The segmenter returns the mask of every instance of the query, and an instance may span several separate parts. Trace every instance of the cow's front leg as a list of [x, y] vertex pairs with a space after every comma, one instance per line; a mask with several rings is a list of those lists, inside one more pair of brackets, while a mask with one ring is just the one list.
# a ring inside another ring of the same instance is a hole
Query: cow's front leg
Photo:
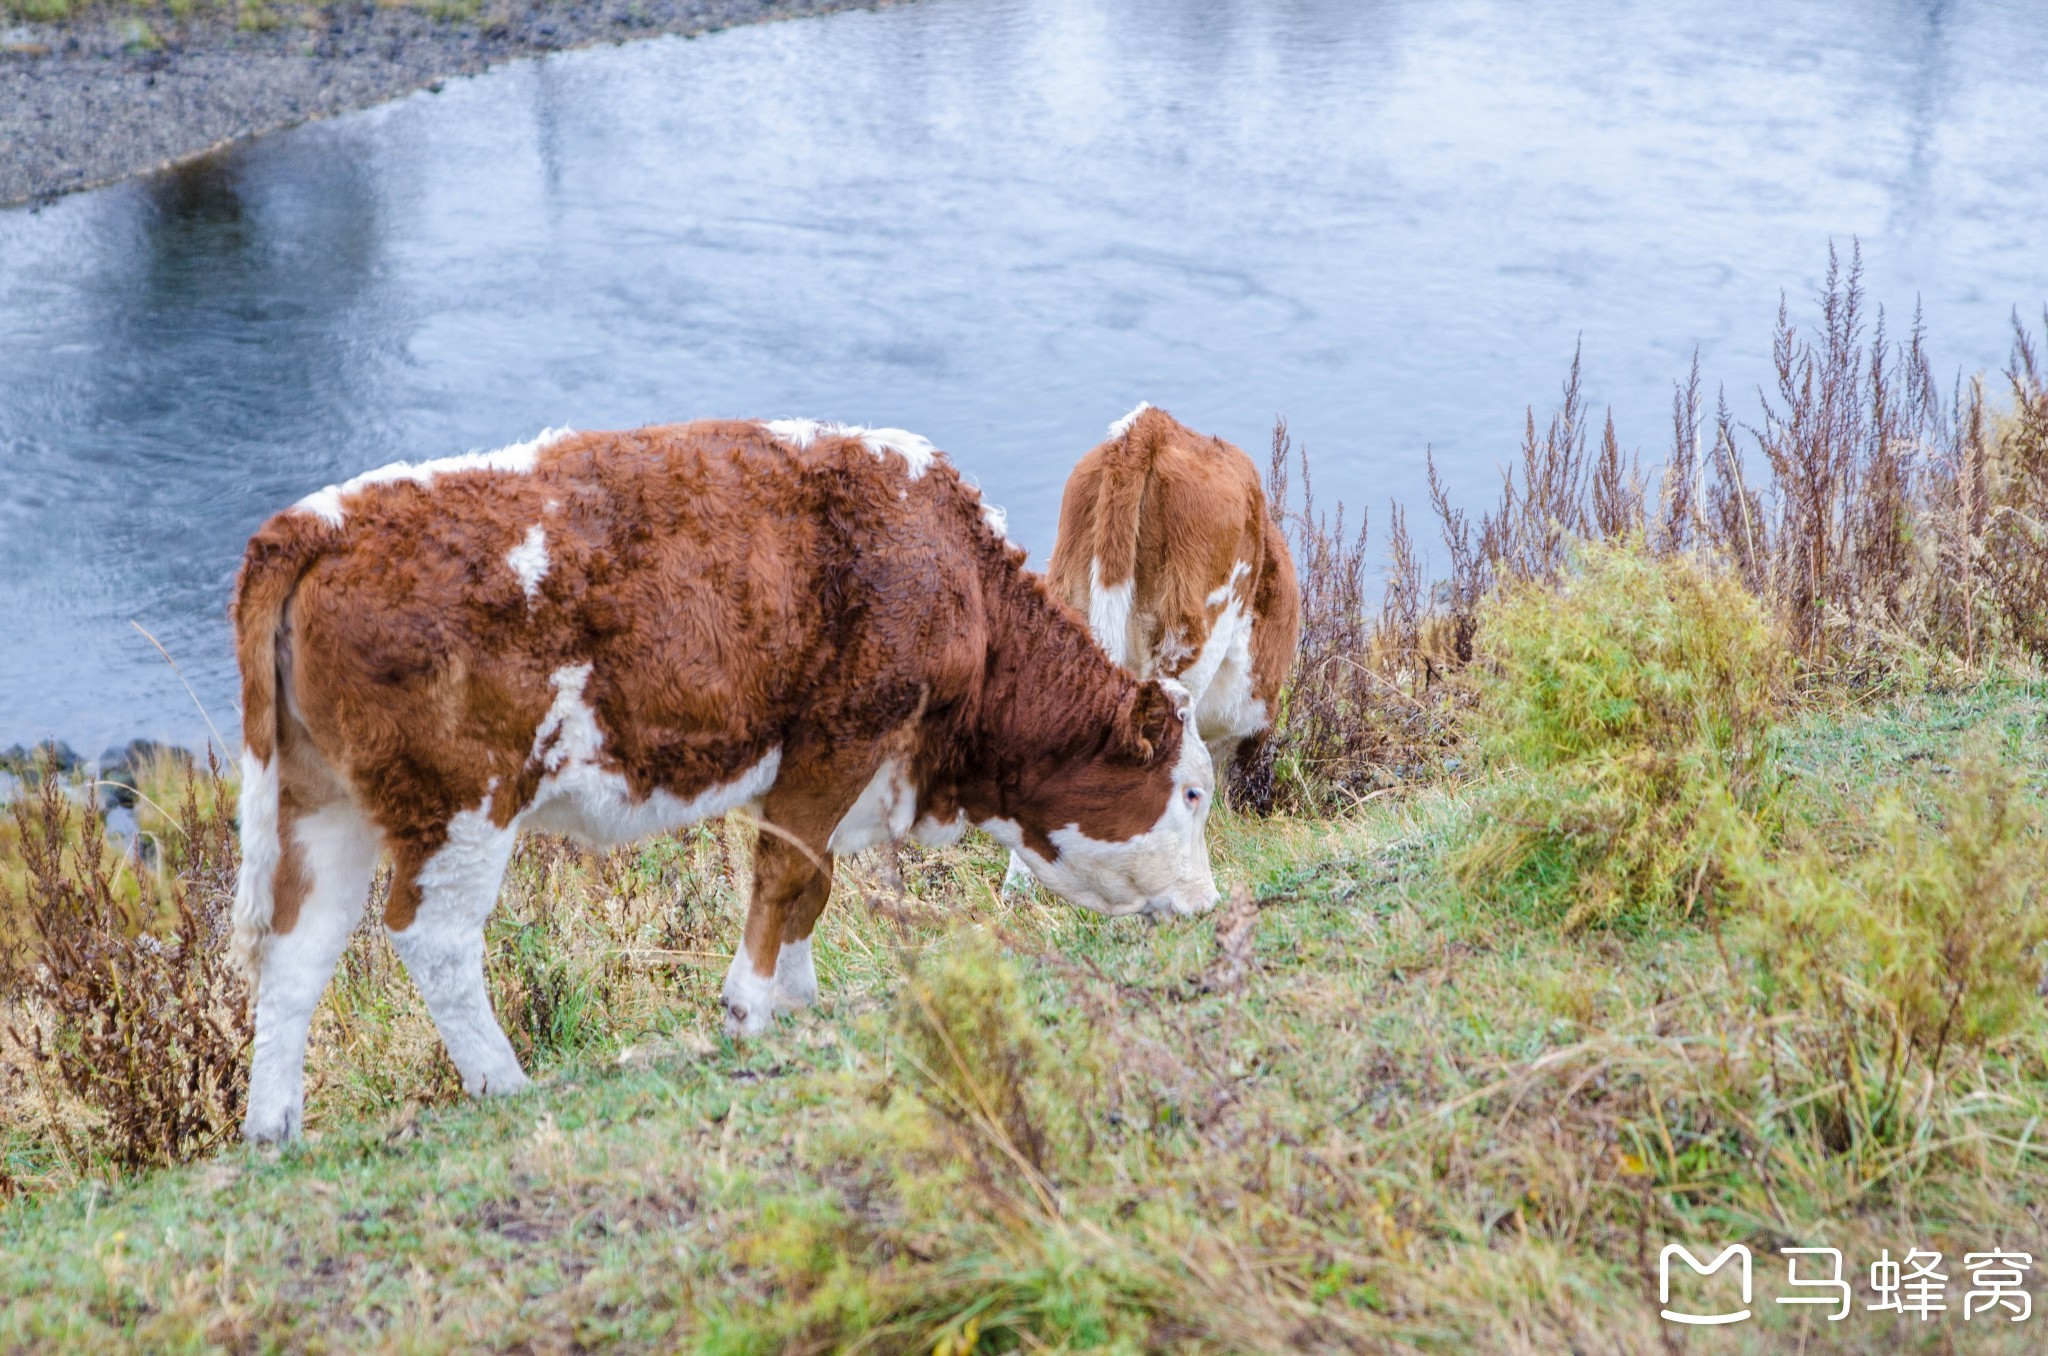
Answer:
[[816, 997], [817, 983], [810, 951], [810, 934], [830, 894], [832, 861], [828, 852], [808, 849], [769, 827], [758, 833], [755, 852], [752, 894], [742, 943], [727, 974], [723, 992], [726, 1032], [735, 1037], [759, 1035], [767, 1029], [775, 1011], [807, 1006]]

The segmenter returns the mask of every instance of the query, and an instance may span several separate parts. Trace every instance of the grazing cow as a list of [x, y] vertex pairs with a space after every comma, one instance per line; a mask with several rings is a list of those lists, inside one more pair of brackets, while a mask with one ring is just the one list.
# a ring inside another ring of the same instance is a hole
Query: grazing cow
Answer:
[[513, 1093], [527, 1081], [488, 1004], [482, 932], [521, 827], [616, 844], [743, 808], [761, 820], [745, 935], [723, 986], [727, 1030], [750, 1035], [817, 994], [809, 938], [830, 891], [833, 856], [909, 835], [944, 842], [974, 823], [1012, 848], [1056, 895], [1109, 914], [1200, 911], [1216, 899], [1203, 832], [1214, 780], [1203, 742], [1183, 736], [1188, 697], [1176, 685], [1139, 681], [1110, 663], [1000, 534], [1000, 521], [927, 441], [907, 433], [794, 422], [711, 421], [617, 433], [552, 433], [504, 450], [370, 472], [272, 517], [249, 542], [233, 607], [244, 707], [241, 876], [234, 910], [236, 943], [256, 987], [256, 1031], [246, 1136], [288, 1138], [299, 1126], [308, 1021], [362, 910], [380, 850], [394, 863], [383, 921], [471, 1094]]
[[1108, 430], [1108, 439], [1084, 456], [1066, 483], [1049, 579], [1055, 593], [1088, 618], [1094, 637], [1112, 659], [1141, 678], [1170, 677], [1188, 688], [1200, 737], [1207, 743], [1219, 778], [1232, 757], [1267, 734], [1277, 696], [1292, 664], [1300, 632], [1300, 603], [1295, 570], [1282, 533], [1269, 514], [1257, 469], [1243, 451], [1221, 439], [1194, 433], [1165, 412], [1142, 403]]
[[[1053, 591], [1087, 619], [1095, 638], [1110, 658], [1142, 679], [1171, 677], [1188, 690], [1198, 736], [1206, 743], [1219, 782], [1233, 757], [1262, 741], [1269, 731], [1276, 699], [1293, 661], [1300, 633], [1300, 601], [1295, 569], [1281, 530], [1269, 515], [1257, 468], [1240, 448], [1188, 429], [1164, 411], [1143, 403], [1109, 428], [1107, 439], [1084, 456], [1066, 482], [1049, 578]], [[1004, 888], [1017, 889], [1029, 879], [1025, 862], [1013, 853]]]

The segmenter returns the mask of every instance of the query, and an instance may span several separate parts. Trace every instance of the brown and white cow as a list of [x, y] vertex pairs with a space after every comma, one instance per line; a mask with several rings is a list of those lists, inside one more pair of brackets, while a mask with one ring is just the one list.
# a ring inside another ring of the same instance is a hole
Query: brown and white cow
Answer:
[[[1052, 590], [1083, 616], [1107, 656], [1140, 678], [1176, 679], [1189, 692], [1194, 722], [1220, 781], [1232, 758], [1267, 735], [1278, 695], [1296, 654], [1300, 628], [1300, 601], [1295, 569], [1283, 535], [1269, 514], [1257, 468], [1239, 447], [1188, 429], [1164, 411], [1143, 403], [1109, 427], [1107, 439], [1084, 456], [1066, 482], [1049, 577]], [[1015, 889], [1029, 879], [1025, 862], [1013, 853], [1004, 888]]]
[[1283, 535], [1269, 514], [1258, 471], [1246, 453], [1224, 440], [1195, 433], [1164, 411], [1143, 403], [1109, 428], [1107, 439], [1084, 456], [1066, 483], [1049, 577], [1053, 591], [1085, 616], [1106, 654], [1141, 678], [1174, 678], [1190, 692], [1196, 725], [1220, 776], [1231, 757], [1268, 732], [1279, 691], [1293, 662], [1300, 632], [1300, 602], [1295, 569]]
[[482, 932], [520, 829], [531, 826], [614, 844], [743, 808], [762, 819], [745, 934], [723, 988], [728, 1030], [751, 1035], [817, 993], [809, 939], [830, 892], [833, 856], [909, 835], [943, 841], [974, 823], [1014, 849], [1054, 893], [1107, 914], [1200, 911], [1216, 899], [1203, 832], [1214, 780], [1203, 742], [1183, 737], [1186, 693], [1118, 670], [1032, 574], [975, 492], [925, 440], [906, 433], [796, 422], [703, 422], [618, 433], [552, 433], [497, 452], [384, 468], [314, 495], [268, 521], [249, 542], [233, 608], [244, 697], [243, 866], [235, 907], [236, 943], [256, 982], [256, 1034], [246, 1135], [264, 1141], [297, 1131], [308, 1021], [363, 908], [381, 851], [395, 866], [383, 920], [471, 1093], [512, 1093], [527, 1081], [488, 1004]]

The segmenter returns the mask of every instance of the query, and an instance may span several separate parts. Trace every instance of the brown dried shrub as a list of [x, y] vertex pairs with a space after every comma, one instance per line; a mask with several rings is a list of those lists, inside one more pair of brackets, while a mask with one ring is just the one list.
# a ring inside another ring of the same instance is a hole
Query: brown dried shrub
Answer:
[[[107, 852], [102, 819], [94, 808], [73, 803], [57, 775], [44, 775], [34, 793], [11, 806], [25, 870], [25, 885], [0, 897], [0, 908], [23, 925], [0, 969], [0, 981], [15, 1000], [6, 1033], [37, 1085], [48, 1120], [41, 1128], [78, 1167], [104, 1160], [125, 1169], [177, 1162], [205, 1153], [235, 1135], [244, 1106], [251, 1027], [245, 985], [224, 951], [238, 861], [231, 792], [211, 754], [205, 772], [188, 776], [156, 869], [137, 866], [132, 896], [117, 884], [119, 861]], [[63, 1106], [68, 1097], [101, 1125], [91, 1144], [81, 1143]]]
[[1973, 394], [1969, 420], [1973, 432], [1968, 451], [1979, 463], [1973, 473], [1981, 485], [1976, 494], [1985, 501], [1978, 527], [1985, 587], [2003, 633], [2030, 654], [2048, 657], [2048, 392], [2030, 336], [2014, 315], [2013, 360], [2007, 372], [2013, 404], [2009, 415], [1989, 437], [1984, 430], [1981, 395]]
[[[1275, 423], [1268, 477], [1268, 503], [1289, 535], [1301, 589], [1301, 637], [1294, 668], [1278, 704], [1273, 730], [1257, 758], [1240, 759], [1232, 771], [1232, 803], [1243, 808], [1317, 810], [1346, 805], [1427, 762], [1444, 738], [1439, 706], [1430, 691], [1437, 673], [1424, 632], [1428, 614], [1421, 568], [1399, 506], [1390, 515], [1391, 562], [1376, 617], [1369, 605], [1368, 530], [1363, 514], [1352, 531], [1343, 503], [1332, 514], [1318, 510], [1306, 447], [1296, 448], [1283, 420]], [[1301, 508], [1288, 509], [1292, 463], [1301, 477]]]
[[[1608, 414], [1598, 452], [1589, 460], [1579, 357], [1575, 354], [1559, 406], [1540, 435], [1531, 407], [1517, 464], [1503, 471], [1500, 502], [1474, 524], [1451, 500], [1429, 458], [1431, 504], [1448, 558], [1448, 572], [1431, 587], [1401, 504], [1389, 505], [1388, 557], [1377, 608], [1370, 608], [1368, 534], [1362, 514], [1354, 534], [1347, 529], [1347, 508], [1317, 509], [1307, 449], [1294, 446], [1283, 419], [1275, 425], [1268, 479], [1268, 502], [1288, 530], [1301, 582], [1302, 638], [1295, 667], [1280, 702], [1272, 736], [1269, 802], [1296, 811], [1323, 811], [1353, 804], [1367, 794], [1440, 771], [1442, 752], [1455, 741], [1455, 716], [1470, 694], [1451, 679], [1473, 658], [1482, 605], [1504, 577], [1556, 580], [1566, 568], [1571, 543], [1589, 535], [1618, 537], [1643, 531], [1646, 496], [1636, 457], [1623, 453]], [[1301, 478], [1300, 509], [1288, 508], [1292, 464]]]

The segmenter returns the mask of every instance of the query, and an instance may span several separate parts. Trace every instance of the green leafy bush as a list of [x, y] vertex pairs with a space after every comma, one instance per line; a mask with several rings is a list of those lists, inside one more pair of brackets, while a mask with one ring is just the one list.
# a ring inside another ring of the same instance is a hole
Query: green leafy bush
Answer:
[[1508, 580], [1482, 610], [1473, 678], [1477, 698], [1465, 730], [1485, 762], [1513, 773], [1484, 803], [1478, 830], [1453, 862], [1461, 884], [1479, 894], [1561, 913], [1566, 929], [1669, 911], [1686, 912], [1730, 886], [1733, 864], [1754, 852], [1767, 800], [1767, 751], [1783, 673], [1784, 646], [1757, 601], [1737, 580], [1684, 557], [1653, 557], [1638, 545], [1585, 545], [1563, 581]]
[[911, 1086], [930, 1108], [964, 1133], [965, 1143], [1001, 1178], [1005, 1167], [1023, 1174], [1028, 1183], [1042, 1190], [1048, 1140], [1031, 1098], [1033, 1076], [1042, 1060], [1041, 1041], [1027, 1011], [1014, 971], [982, 938], [925, 961], [906, 985], [899, 1003], [897, 1053]]
[[2013, 769], [1985, 753], [1967, 758], [1931, 816], [1918, 812], [1896, 791], [1879, 800], [1856, 851], [1830, 854], [1811, 847], [1792, 856], [1760, 883], [1735, 934], [1754, 971], [1756, 1001], [1768, 1017], [1784, 1017], [1780, 1042], [1824, 1090], [1820, 1098], [1796, 1098], [1815, 1108], [1836, 1148], [1863, 1141], [1897, 1142], [1919, 1118], [1907, 1104], [1916, 1090], [1930, 1098], [1950, 1066], [2041, 1019], [2042, 945], [2048, 942], [2048, 849], [2038, 808]]

